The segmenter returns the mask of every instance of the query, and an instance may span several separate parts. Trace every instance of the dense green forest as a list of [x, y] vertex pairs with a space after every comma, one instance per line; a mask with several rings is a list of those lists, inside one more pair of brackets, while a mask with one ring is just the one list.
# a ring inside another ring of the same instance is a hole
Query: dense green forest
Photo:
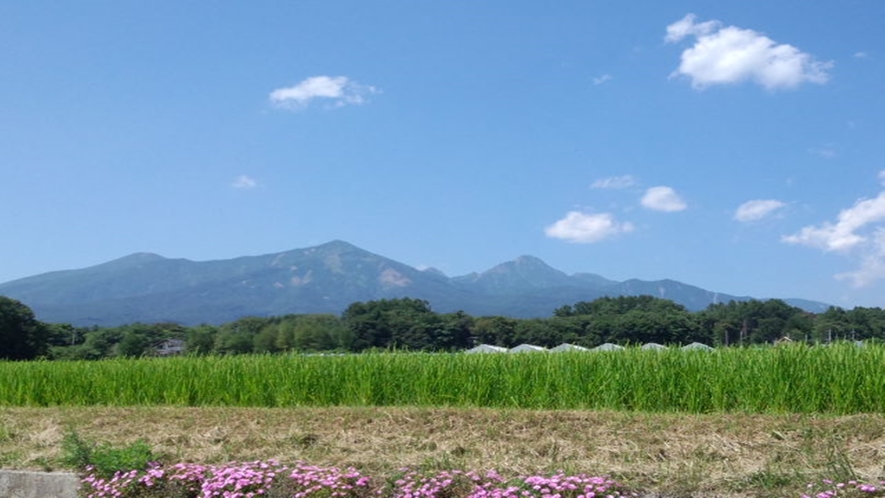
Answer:
[[778, 300], [733, 302], [712, 305], [700, 312], [691, 312], [673, 301], [647, 296], [623, 296], [565, 305], [552, 311], [548, 319], [517, 319], [501, 316], [474, 317], [462, 312], [435, 313], [427, 301], [407, 298], [352, 303], [341, 315], [313, 314], [243, 318], [220, 326], [206, 325], [187, 327], [172, 323], [143, 324], [139, 323], [116, 327], [82, 327], [38, 322], [28, 307], [12, 299], [0, 297], [0, 359], [91, 359], [153, 355], [162, 341], [175, 340], [190, 354], [230, 354], [299, 352], [358, 352], [375, 349], [421, 351], [458, 351], [483, 343], [511, 347], [524, 343], [553, 347], [566, 342], [591, 348], [606, 342], [621, 344], [684, 344], [696, 342], [719, 346], [765, 344], [786, 337], [794, 341], [816, 343], [843, 340], [885, 339], [885, 311], [879, 308], [830, 309], [820, 314], [809, 313]]

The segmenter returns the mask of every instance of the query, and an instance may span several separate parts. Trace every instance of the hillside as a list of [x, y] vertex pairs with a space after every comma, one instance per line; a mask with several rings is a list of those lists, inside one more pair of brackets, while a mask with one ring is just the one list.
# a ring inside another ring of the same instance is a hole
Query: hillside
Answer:
[[[434, 269], [420, 270], [339, 240], [317, 246], [271, 254], [205, 262], [166, 258], [152, 253], [138, 253], [84, 269], [52, 272], [0, 284], [0, 294], [15, 298], [30, 306], [42, 321], [109, 326], [127, 323], [171, 321], [188, 325], [226, 322], [245, 316], [262, 316], [303, 313], [340, 313], [352, 302], [401, 297], [426, 299], [437, 312], [462, 310], [473, 315], [503, 315], [521, 318], [550, 316], [553, 310], [562, 305], [607, 296], [647, 294], [676, 301], [691, 310], [702, 310], [712, 303], [751, 299], [709, 291], [673, 280], [616, 282], [594, 274], [582, 273], [568, 275], [531, 256], [522, 256], [482, 272], [451, 278]], [[824, 303], [786, 299], [788, 303], [816, 312], [827, 309]]]

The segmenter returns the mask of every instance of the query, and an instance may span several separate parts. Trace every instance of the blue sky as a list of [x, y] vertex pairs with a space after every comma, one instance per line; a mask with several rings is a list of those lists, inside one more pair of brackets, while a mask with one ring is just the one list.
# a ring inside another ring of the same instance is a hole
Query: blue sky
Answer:
[[433, 266], [452, 276], [481, 270], [526, 253], [566, 272], [592, 272], [614, 280], [670, 278], [728, 294], [815, 299], [845, 307], [885, 305], [885, 95], [884, 2], [640, 1], [439, 1], [157, 2], [112, 1], [0, 3], [0, 282], [55, 270], [86, 267], [142, 250], [197, 261], [285, 251], [340, 239], [419, 268]]

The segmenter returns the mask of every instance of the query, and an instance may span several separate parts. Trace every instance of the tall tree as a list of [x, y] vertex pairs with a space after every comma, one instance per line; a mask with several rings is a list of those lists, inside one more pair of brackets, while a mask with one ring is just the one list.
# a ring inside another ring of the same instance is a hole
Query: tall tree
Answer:
[[418, 350], [434, 348], [433, 339], [441, 322], [439, 316], [432, 311], [427, 301], [409, 298], [397, 298], [353, 303], [342, 313], [342, 320], [353, 335], [352, 350], [359, 351], [371, 348], [385, 348], [392, 347]]
[[0, 295], [0, 359], [23, 360], [33, 359], [43, 355], [47, 354], [49, 345], [49, 331], [46, 325], [36, 319], [31, 309], [19, 301]]

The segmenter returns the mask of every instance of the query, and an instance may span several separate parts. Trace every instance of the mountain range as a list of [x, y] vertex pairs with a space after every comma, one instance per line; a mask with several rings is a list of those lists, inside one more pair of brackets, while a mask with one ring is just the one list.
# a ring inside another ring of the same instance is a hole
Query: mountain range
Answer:
[[[139, 253], [87, 268], [46, 273], [0, 284], [0, 294], [16, 299], [31, 307], [40, 320], [52, 323], [69, 323], [80, 326], [112, 326], [137, 322], [177, 322], [185, 325], [225, 323], [245, 316], [265, 316], [306, 313], [339, 313], [355, 302], [390, 298], [409, 297], [427, 300], [436, 312], [462, 311], [475, 316], [500, 315], [520, 318], [547, 317], [559, 306], [606, 296], [649, 295], [673, 300], [696, 312], [713, 303], [752, 299], [709, 291], [673, 280], [645, 281], [634, 279], [618, 282], [590, 273], [565, 274], [533, 256], [522, 256], [482, 272], [450, 278], [435, 268], [420, 270], [338, 240], [317, 246], [272, 254], [203, 262], [167, 258], [151, 253]], [[828, 304], [800, 299], [783, 299], [788, 303], [812, 312], [826, 311]]]

